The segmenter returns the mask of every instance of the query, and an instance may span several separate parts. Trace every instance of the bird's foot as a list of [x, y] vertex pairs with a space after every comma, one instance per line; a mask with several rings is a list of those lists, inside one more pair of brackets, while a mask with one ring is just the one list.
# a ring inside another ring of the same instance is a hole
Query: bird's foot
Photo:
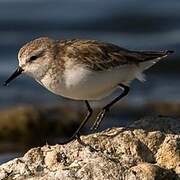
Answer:
[[68, 139], [62, 142], [57, 143], [60, 145], [64, 145], [69, 143], [77, 139], [76, 136], [73, 136]]
[[80, 137], [79, 135], [76, 139], [80, 145], [85, 146], [83, 147], [88, 147], [91, 152], [98, 152], [98, 150], [93, 147], [89, 144], [84, 142]]
[[82, 139], [81, 139], [79, 134], [75, 135], [74, 135], [66, 141], [58, 143], [61, 145], [64, 145], [73, 141], [77, 140], [77, 142], [81, 145], [85, 147], [88, 147], [89, 148], [91, 152], [97, 152], [97, 150], [90, 145], [85, 143]]

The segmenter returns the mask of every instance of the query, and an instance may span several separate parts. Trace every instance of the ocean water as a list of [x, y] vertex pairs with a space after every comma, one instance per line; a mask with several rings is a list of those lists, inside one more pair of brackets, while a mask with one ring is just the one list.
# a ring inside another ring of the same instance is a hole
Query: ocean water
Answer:
[[[13, 72], [18, 64], [17, 57], [17, 52], [22, 45], [31, 40], [41, 36], [48, 36], [57, 39], [69, 39], [74, 38], [91, 39], [95, 39], [116, 44], [123, 47], [136, 50], [161, 50], [166, 49], [175, 50], [175, 54], [163, 61], [157, 64], [147, 72], [147, 80], [144, 84], [137, 81], [132, 82], [131, 92], [125, 100], [130, 104], [141, 104], [149, 102], [180, 102], [180, 55], [179, 51], [180, 45], [180, 0], [158, 0], [154, 1], [134, 0], [75, 0], [8, 0], [0, 0], [0, 85]], [[20, 104], [35, 104], [40, 106], [46, 104], [71, 105], [71, 101], [52, 94], [28, 77], [22, 76], [16, 80], [8, 87], [0, 86], [0, 107], [1, 109]], [[0, 155], [0, 163], [14, 157], [14, 153], [8, 153]]]
[[[153, 50], [172, 49], [176, 51], [176, 54], [152, 68], [148, 73], [148, 83], [144, 85], [135, 83], [136, 88], [133, 88], [133, 92], [128, 99], [130, 101], [143, 101], [155, 99], [178, 101], [180, 84], [179, 81], [179, 51], [178, 51], [180, 39], [180, 2], [176, 0], [169, 1], [165, 0], [152, 1], [148, 3], [145, 1], [139, 0], [138, 2], [134, 0], [110, 0], [112, 1], [102, 0], [97, 1], [93, 0], [59, 0], [44, 0], [30, 0], [26, 1], [18, 0], [1, 0], [0, 5], [0, 82], [3, 82], [14, 70], [18, 64], [17, 57], [18, 49], [25, 43], [34, 38], [42, 36], [49, 36], [58, 39], [72, 38], [97, 39], [103, 41], [110, 42], [130, 49]], [[22, 77], [15, 81], [7, 88], [0, 86], [0, 107], [5, 107], [26, 103], [36, 104], [40, 103], [60, 103], [63, 99], [52, 94], [42, 88], [30, 78]]]

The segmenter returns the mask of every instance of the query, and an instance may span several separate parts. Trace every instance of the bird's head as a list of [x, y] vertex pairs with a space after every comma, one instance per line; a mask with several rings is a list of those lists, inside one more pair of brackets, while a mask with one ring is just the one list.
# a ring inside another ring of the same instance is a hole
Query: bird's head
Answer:
[[52, 39], [46, 37], [42, 37], [37, 39], [36, 39], [24, 45], [19, 51], [18, 55], [19, 65], [15, 72], [5, 81], [4, 85], [7, 85], [14, 79], [18, 76], [22, 74], [26, 74], [32, 77], [37, 80], [40, 80], [45, 74], [49, 68], [50, 64], [50, 60], [51, 62], [54, 58], [54, 51], [55, 41]]

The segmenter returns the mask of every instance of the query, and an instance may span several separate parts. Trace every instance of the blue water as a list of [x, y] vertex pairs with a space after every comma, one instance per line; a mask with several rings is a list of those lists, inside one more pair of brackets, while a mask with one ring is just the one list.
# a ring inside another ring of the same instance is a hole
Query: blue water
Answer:
[[[79, 0], [50, 0], [52, 1], [32, 0], [25, 1], [19, 0], [1, 0], [0, 5], [0, 82], [3, 82], [14, 70], [17, 65], [17, 53], [19, 48], [25, 43], [30, 40], [40, 36], [49, 36], [58, 39], [83, 38], [98, 39], [104, 41], [111, 42], [124, 47], [132, 49], [150, 50], [171, 49], [176, 50], [176, 54], [166, 61], [155, 66], [148, 74], [148, 83], [142, 85], [139, 83], [133, 83], [133, 92], [127, 100], [140, 102], [159, 99], [162, 100], [179, 101], [179, 93], [180, 86], [178, 68], [179, 63], [178, 58], [180, 54], [178, 50], [180, 45], [180, 20], [180, 2], [177, 0], [161, 0], [148, 2], [140, 0], [113, 0], [109, 1], [105, 0], [85, 0], [87, 1]], [[38, 104], [50, 103], [54, 104], [59, 103], [63, 99], [46, 91], [31, 79], [23, 77], [14, 82], [7, 88], [0, 87], [0, 107], [5, 107], [23, 103]], [[164, 68], [168, 69], [168, 73], [163, 71]], [[167, 66], [171, 66], [170, 70]]]
[[[41, 36], [49, 36], [56, 39], [74, 38], [95, 39], [113, 43], [131, 49], [140, 50], [156, 50], [171, 49], [176, 51], [176, 54], [166, 60], [161, 62], [154, 66], [151, 70], [147, 72], [147, 83], [133, 82], [130, 94], [125, 100], [129, 103], [138, 105], [149, 102], [180, 102], [180, 76], [179, 71], [180, 63], [179, 59], [180, 55], [179, 51], [180, 45], [180, 0], [158, 0], [154, 1], [134, 0], [25, 0], [0, 0], [0, 83], [2, 84], [15, 69], [18, 64], [17, 57], [17, 53], [20, 47], [28, 41]], [[16, 80], [8, 87], [4, 87], [0, 86], [0, 108], [5, 108], [19, 104], [34, 104], [38, 105], [55, 104], [61, 105], [68, 104], [77, 106], [76, 102], [71, 103], [72, 101], [64, 99], [52, 94], [35, 82], [30, 78], [23, 76]], [[9, 154], [0, 157], [0, 163], [4, 161], [4, 157], [9, 159]]]

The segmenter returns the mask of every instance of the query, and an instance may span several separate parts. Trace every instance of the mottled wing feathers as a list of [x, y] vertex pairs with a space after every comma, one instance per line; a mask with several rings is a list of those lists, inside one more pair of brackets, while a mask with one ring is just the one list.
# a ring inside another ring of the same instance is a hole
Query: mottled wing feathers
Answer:
[[60, 42], [66, 46], [66, 47], [64, 52], [66, 57], [75, 59], [80, 63], [84, 64], [88, 68], [97, 71], [101, 71], [111, 69], [118, 66], [130, 64], [138, 64], [145, 61], [148, 61], [166, 56], [170, 51], [151, 52], [141, 51], [143, 52], [135, 51], [131, 51], [112, 44], [100, 42], [93, 40], [80, 40], [76, 39], [74, 40], [62, 41]]

